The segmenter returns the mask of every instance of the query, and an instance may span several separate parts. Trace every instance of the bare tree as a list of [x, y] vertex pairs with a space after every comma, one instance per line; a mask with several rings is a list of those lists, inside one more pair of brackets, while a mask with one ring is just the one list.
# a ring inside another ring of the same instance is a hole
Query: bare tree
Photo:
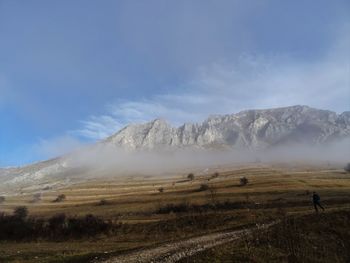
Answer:
[[191, 180], [192, 182], [195, 178], [195, 177], [193, 173], [189, 173], [191, 174], [188, 174], [187, 179]]

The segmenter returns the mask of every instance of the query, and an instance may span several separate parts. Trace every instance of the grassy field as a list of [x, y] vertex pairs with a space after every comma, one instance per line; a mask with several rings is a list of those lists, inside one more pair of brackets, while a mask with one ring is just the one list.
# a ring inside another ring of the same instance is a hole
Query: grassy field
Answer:
[[[292, 165], [277, 164], [271, 165], [255, 164], [251, 165], [213, 167], [204, 171], [194, 169], [194, 180], [187, 179], [188, 171], [166, 176], [140, 176], [140, 175], [93, 180], [63, 188], [44, 191], [40, 202], [32, 202], [34, 193], [24, 192], [20, 195], [8, 196], [0, 206], [2, 212], [11, 213], [16, 206], [27, 206], [31, 216], [48, 218], [58, 213], [64, 213], [69, 216], [82, 216], [88, 214], [93, 214], [118, 224], [117, 230], [110, 235], [101, 235], [89, 238], [67, 240], [59, 242], [40, 240], [25, 242], [1, 241], [0, 246], [0, 262], [85, 262], [96, 257], [103, 258], [123, 252], [172, 240], [179, 240], [206, 233], [238, 228], [258, 222], [273, 220], [281, 216], [281, 209], [285, 215], [302, 215], [312, 212], [311, 195], [312, 191], [317, 191], [320, 195], [323, 203], [327, 210], [346, 211], [350, 208], [350, 175], [337, 167], [298, 164]], [[186, 205], [188, 209], [182, 212], [159, 213], [162, 208], [170, 206]], [[61, 193], [67, 197], [63, 202], [51, 202]], [[244, 186], [240, 186], [240, 177], [246, 177], [250, 183]], [[104, 200], [103, 206], [99, 203]]]

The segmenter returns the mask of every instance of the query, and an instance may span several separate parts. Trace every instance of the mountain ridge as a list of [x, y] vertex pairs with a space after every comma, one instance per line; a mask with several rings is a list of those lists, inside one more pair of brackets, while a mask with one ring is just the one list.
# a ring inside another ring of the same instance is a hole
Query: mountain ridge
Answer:
[[176, 148], [189, 147], [210, 148], [211, 145], [220, 145], [230, 147], [236, 147], [261, 148], [268, 147], [286, 142], [305, 143], [323, 143], [338, 138], [350, 136], [350, 112], [344, 112], [340, 114], [327, 110], [322, 110], [313, 108], [306, 106], [297, 105], [288, 107], [270, 109], [250, 110], [245, 110], [234, 114], [216, 115], [209, 117], [201, 123], [185, 123], [178, 127], [171, 126], [168, 122], [163, 119], [156, 119], [150, 122], [143, 124], [132, 124], [125, 127], [115, 134], [107, 138], [103, 143], [110, 143], [118, 147], [130, 150], [137, 150], [139, 149], [148, 150], [160, 148]]

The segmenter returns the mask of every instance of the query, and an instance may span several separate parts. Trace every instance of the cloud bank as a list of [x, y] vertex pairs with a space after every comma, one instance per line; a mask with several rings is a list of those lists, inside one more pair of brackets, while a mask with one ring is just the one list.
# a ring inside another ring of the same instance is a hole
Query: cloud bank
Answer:
[[138, 152], [125, 151], [112, 145], [107, 145], [101, 144], [76, 153], [70, 156], [69, 161], [70, 167], [83, 168], [93, 177], [102, 176], [139, 175], [162, 175], [198, 171], [203, 171], [210, 168], [213, 171], [220, 166], [231, 165], [262, 165], [279, 163], [293, 166], [297, 164], [320, 165], [325, 166], [342, 168], [348, 161], [350, 140], [347, 139], [323, 145], [307, 146], [299, 144], [290, 144], [261, 150], [257, 149], [245, 149], [247, 148], [224, 150], [196, 149], [192, 148], [172, 150], [146, 151], [136, 151]]

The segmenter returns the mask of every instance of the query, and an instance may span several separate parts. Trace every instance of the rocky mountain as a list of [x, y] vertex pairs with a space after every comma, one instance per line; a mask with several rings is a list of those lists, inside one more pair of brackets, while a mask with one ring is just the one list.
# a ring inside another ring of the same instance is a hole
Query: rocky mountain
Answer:
[[339, 115], [334, 112], [316, 109], [305, 106], [293, 106], [281, 108], [262, 110], [249, 110], [240, 112], [236, 114], [210, 117], [200, 124], [187, 123], [177, 128], [173, 127], [164, 120], [160, 119], [144, 124], [133, 124], [126, 127], [114, 135], [106, 139], [104, 143], [131, 150], [150, 150], [155, 149], [193, 147], [200, 148], [210, 148], [214, 147], [231, 148], [265, 148], [287, 143], [320, 144], [346, 137], [350, 137], [350, 112], [345, 112]]
[[[339, 115], [331, 111], [314, 109], [306, 106], [293, 106], [282, 108], [259, 110], [249, 110], [230, 115], [212, 116], [200, 124], [192, 123], [187, 123], [179, 127], [173, 127], [164, 120], [159, 119], [143, 124], [131, 124], [103, 141], [58, 158], [22, 167], [14, 168], [0, 169], [0, 195], [5, 195], [10, 192], [22, 193], [26, 191], [42, 191], [53, 188], [57, 188], [83, 180], [103, 175], [106, 171], [100, 170], [106, 167], [106, 158], [110, 164], [123, 157], [110, 149], [125, 149], [132, 152], [182, 149], [239, 149], [243, 148], [256, 149], [265, 149], [284, 144], [320, 145], [345, 138], [350, 138], [350, 112], [345, 112]], [[127, 165], [123, 160], [119, 160], [118, 170], [122, 170], [120, 164]], [[92, 169], [91, 162], [97, 167], [98, 171]], [[113, 174], [118, 172], [113, 168]]]

